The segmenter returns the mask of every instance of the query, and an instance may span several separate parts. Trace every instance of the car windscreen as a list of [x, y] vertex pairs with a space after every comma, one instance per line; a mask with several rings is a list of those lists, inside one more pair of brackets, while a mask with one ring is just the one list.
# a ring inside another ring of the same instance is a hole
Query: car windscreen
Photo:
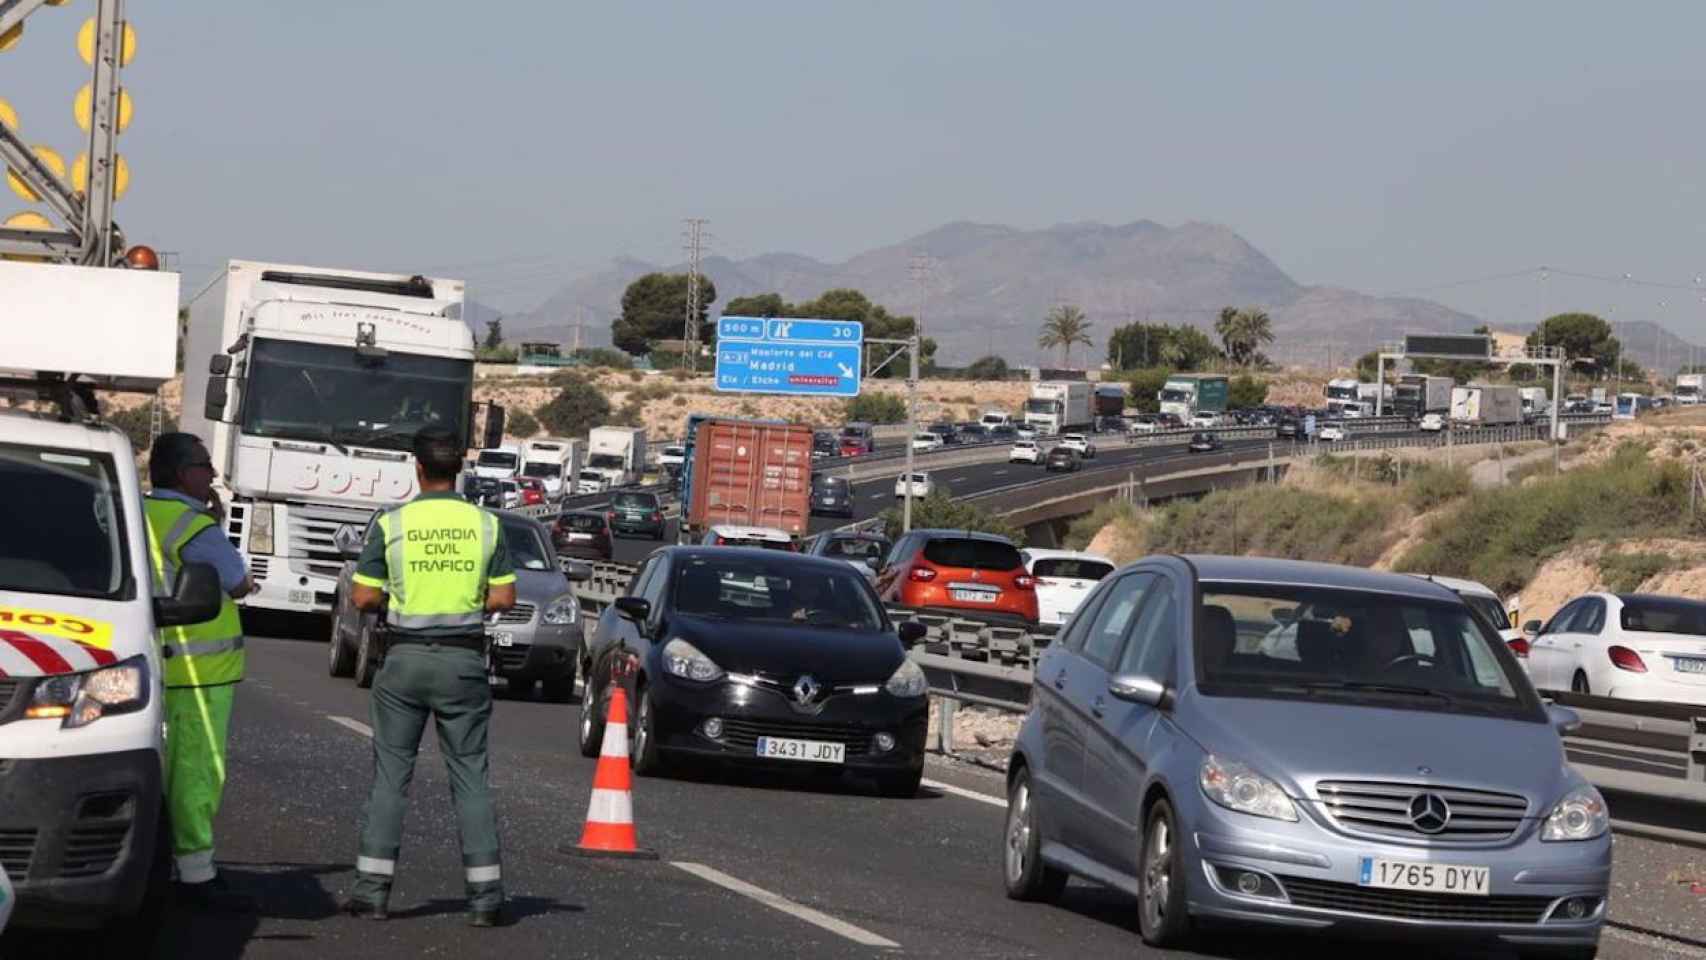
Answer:
[[0, 526], [0, 590], [117, 600], [130, 599], [136, 592], [131, 574], [118, 477], [112, 459], [100, 453], [0, 443], [0, 496], [15, 507]]
[[720, 546], [752, 548], [792, 552], [793, 548], [790, 541], [751, 537], [734, 536], [726, 537], [718, 535], [715, 543]]
[[927, 542], [923, 549], [923, 557], [931, 563], [939, 566], [989, 570], [1010, 570], [1022, 568], [1022, 559], [1017, 549], [1009, 543], [1003, 541], [968, 538], [936, 538]]
[[841, 432], [841, 436], [845, 439], [850, 439], [861, 440], [865, 438], [869, 435], [869, 429], [861, 427], [847, 426]]
[[650, 510], [656, 510], [658, 506], [656, 497], [650, 494], [634, 493], [620, 493], [611, 498], [613, 506], [624, 508]]
[[820, 555], [832, 558], [861, 561], [871, 557], [879, 558], [887, 553], [889, 548], [887, 541], [853, 537], [831, 537], [824, 545]]
[[606, 479], [604, 475], [595, 471], [587, 470], [583, 470], [578, 475], [579, 480], [603, 482]]
[[1624, 605], [1620, 614], [1622, 628], [1626, 631], [1706, 636], [1706, 603], [1673, 597], [1654, 597], [1632, 596], [1623, 598]]
[[1035, 560], [1031, 571], [1034, 576], [1041, 578], [1074, 579], [1099, 581], [1113, 571], [1113, 566], [1106, 562], [1081, 558], [1055, 557]]
[[815, 565], [804, 568], [790, 561], [773, 562], [758, 555], [738, 556], [730, 557], [696, 557], [685, 561], [674, 579], [673, 608], [676, 613], [724, 620], [787, 623], [875, 632], [884, 628], [883, 614], [864, 578], [850, 568], [820, 569]]
[[1502, 605], [1496, 598], [1482, 594], [1461, 593], [1464, 602], [1486, 619], [1495, 629], [1504, 630], [1510, 628], [1509, 615]]
[[511, 562], [516, 569], [535, 571], [551, 570], [550, 556], [543, 539], [532, 524], [505, 519], [502, 523], [502, 529]]
[[564, 514], [560, 520], [560, 525], [569, 530], [579, 532], [598, 532], [603, 530], [605, 521], [603, 517], [589, 514]]
[[1493, 713], [1529, 719], [1544, 718], [1530, 686], [1517, 680], [1521, 670], [1498, 636], [1484, 629], [1462, 604], [1374, 592], [1283, 585], [1204, 582], [1196, 648], [1197, 676], [1201, 691], [1208, 696], [1310, 699], [1394, 708]]

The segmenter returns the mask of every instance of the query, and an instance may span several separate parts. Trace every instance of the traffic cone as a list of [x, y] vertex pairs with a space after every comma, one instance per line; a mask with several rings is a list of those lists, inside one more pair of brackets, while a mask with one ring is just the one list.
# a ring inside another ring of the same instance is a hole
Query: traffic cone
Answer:
[[[579, 845], [559, 845], [559, 852], [577, 856], [640, 859], [657, 859], [657, 852], [638, 846], [632, 811], [632, 786], [628, 755], [628, 712], [625, 691], [618, 683], [613, 692], [584, 828]], [[590, 689], [582, 695], [593, 695]]]

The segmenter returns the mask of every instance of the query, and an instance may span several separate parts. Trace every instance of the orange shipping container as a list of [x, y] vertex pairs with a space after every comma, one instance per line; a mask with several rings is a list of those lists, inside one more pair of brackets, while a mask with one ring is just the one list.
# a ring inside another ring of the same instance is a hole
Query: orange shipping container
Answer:
[[722, 524], [773, 527], [797, 537], [807, 533], [809, 519], [813, 431], [810, 425], [768, 423], [738, 420], [708, 420], [698, 425], [694, 440], [691, 493], [687, 516], [688, 530], [696, 537], [712, 526]]

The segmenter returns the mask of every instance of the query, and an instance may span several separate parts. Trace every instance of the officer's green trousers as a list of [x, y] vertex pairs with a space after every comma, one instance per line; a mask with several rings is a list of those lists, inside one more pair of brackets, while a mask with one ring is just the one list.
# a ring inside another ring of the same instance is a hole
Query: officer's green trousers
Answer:
[[493, 701], [482, 656], [472, 650], [406, 643], [391, 645], [373, 685], [371, 703], [375, 773], [360, 843], [354, 899], [371, 904], [387, 905], [400, 847], [403, 819], [421, 737], [429, 718], [434, 719], [458, 817], [466, 891], [471, 910], [493, 909], [503, 902], [499, 841], [488, 775], [487, 735]]
[[199, 883], [214, 879], [213, 850], [213, 824], [221, 803], [226, 774], [227, 733], [236, 684], [218, 686], [166, 689], [164, 698], [167, 726], [165, 777], [166, 796], [178, 877], [185, 883]]

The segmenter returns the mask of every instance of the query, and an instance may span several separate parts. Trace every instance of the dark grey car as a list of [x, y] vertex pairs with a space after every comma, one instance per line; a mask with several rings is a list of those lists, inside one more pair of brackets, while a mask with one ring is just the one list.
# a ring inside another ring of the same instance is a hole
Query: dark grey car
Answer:
[[[578, 603], [570, 590], [570, 577], [584, 579], [591, 575], [586, 564], [558, 558], [547, 527], [535, 519], [516, 513], [497, 511], [517, 577], [515, 606], [511, 610], [488, 615], [486, 627], [493, 675], [506, 681], [510, 694], [527, 695], [540, 685], [546, 698], [556, 702], [572, 700], [583, 626]], [[358, 611], [349, 600], [355, 560], [347, 559], [339, 575], [330, 631], [329, 672], [333, 677], [354, 677], [360, 687], [370, 686], [384, 655], [384, 629], [379, 613]]]
[[1105, 577], [1035, 667], [1035, 697], [1011, 757], [1004, 875], [1010, 897], [1052, 899], [1074, 874], [1135, 895], [1142, 938], [1160, 947], [1187, 943], [1200, 920], [1264, 925], [1286, 931], [1353, 931], [1397, 940], [1492, 941], [1530, 957], [1592, 957], [1604, 922], [1611, 870], [1611, 842], [1606, 801], [1566, 761], [1560, 734], [1580, 722], [1572, 711], [1543, 704], [1505, 644], [1452, 591], [1417, 578], [1321, 564], [1244, 558], [1159, 556], [1144, 559]]

